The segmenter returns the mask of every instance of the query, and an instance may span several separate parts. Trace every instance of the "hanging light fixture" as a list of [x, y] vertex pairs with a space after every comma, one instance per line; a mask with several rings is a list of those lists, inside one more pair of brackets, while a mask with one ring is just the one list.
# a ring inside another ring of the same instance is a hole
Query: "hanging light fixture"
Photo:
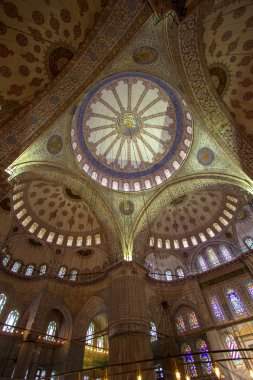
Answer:
[[190, 376], [188, 375], [186, 375], [185, 380], [190, 380]]
[[253, 378], [253, 370], [251, 368], [249, 371], [250, 378]]
[[177, 370], [179, 369], [176, 369], [175, 374], [176, 379], [179, 380], [181, 379], [181, 375], [179, 371]]

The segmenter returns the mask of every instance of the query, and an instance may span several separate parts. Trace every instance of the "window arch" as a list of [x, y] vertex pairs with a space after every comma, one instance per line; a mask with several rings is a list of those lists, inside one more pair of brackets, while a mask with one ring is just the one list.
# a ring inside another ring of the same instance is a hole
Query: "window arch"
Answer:
[[247, 283], [246, 286], [247, 289], [252, 299], [253, 299], [253, 281], [252, 283], [251, 281]]
[[57, 324], [56, 321], [50, 321], [47, 328], [46, 335], [45, 339], [49, 341], [54, 341], [55, 339], [56, 332], [57, 328]]
[[227, 347], [230, 351], [230, 356], [234, 359], [233, 361], [233, 365], [234, 363], [235, 367], [244, 367], [244, 363], [242, 359], [241, 353], [238, 351], [233, 351], [238, 349], [238, 346], [232, 334], [229, 334], [225, 335], [225, 342]]
[[194, 363], [194, 359], [192, 353], [191, 347], [185, 343], [183, 345], [182, 343], [181, 350], [182, 354], [188, 354], [183, 357], [183, 358], [185, 365], [185, 373], [191, 377], [196, 377], [198, 376], [195, 364]]
[[190, 312], [188, 315], [188, 320], [190, 328], [193, 329], [199, 328], [199, 323], [195, 312], [193, 311], [194, 312]]
[[198, 260], [199, 268], [203, 271], [207, 271], [208, 269], [208, 268], [205, 258], [201, 255], [198, 256]]
[[14, 330], [14, 326], [16, 326], [19, 316], [19, 312], [16, 310], [12, 310], [8, 315], [6, 321], [5, 320], [5, 325], [3, 327], [3, 331], [7, 332], [11, 332], [11, 334]]
[[1, 294], [0, 295], [0, 313], [1, 313], [4, 307], [7, 300], [7, 296], [3, 293]]
[[176, 271], [178, 278], [184, 278], [185, 276], [183, 269], [180, 267], [179, 266], [176, 270]]
[[225, 261], [227, 262], [232, 260], [231, 250], [226, 246], [224, 245], [220, 245], [219, 247], [219, 251], [220, 251]]
[[46, 273], [47, 267], [44, 263], [42, 266], [41, 264], [39, 271], [39, 275], [44, 275]]
[[25, 273], [26, 276], [31, 276], [33, 273], [34, 269], [34, 265], [28, 265], [28, 266]]
[[9, 264], [10, 259], [10, 255], [6, 255], [3, 257], [2, 264], [5, 266], [7, 266], [8, 262]]
[[157, 332], [157, 328], [154, 322], [151, 322], [150, 325], [151, 327], [150, 332], [151, 338], [151, 342], [156, 341], [158, 339]]
[[214, 250], [212, 247], [208, 247], [206, 250], [208, 257], [210, 263], [212, 267], [214, 266], [218, 266], [220, 263], [215, 251]]
[[247, 314], [247, 312], [239, 296], [235, 290], [231, 288], [230, 287], [227, 291], [227, 296], [230, 304], [236, 316], [240, 316], [246, 314]]
[[210, 302], [212, 310], [216, 320], [220, 321], [224, 321], [225, 319], [216, 296], [215, 297], [214, 295], [210, 297]]
[[11, 269], [12, 272], [17, 273], [19, 270], [21, 266], [21, 263], [19, 262], [14, 262], [14, 263]]
[[181, 333], [186, 332], [186, 329], [184, 320], [182, 316], [180, 315], [181, 316], [177, 316], [175, 320], [176, 324], [176, 326], [178, 333]]
[[208, 349], [208, 347], [205, 341], [201, 339], [198, 339], [196, 343], [196, 347], [197, 351], [201, 353], [199, 357], [200, 357], [201, 364], [202, 370], [204, 375], [210, 375], [213, 371], [213, 366], [210, 355], [207, 353]]
[[78, 272], [76, 271], [78, 270], [73, 269], [70, 274], [70, 280], [72, 281], [76, 281]]
[[247, 246], [249, 249], [253, 249], [253, 239], [251, 237], [248, 237], [244, 238], [244, 241]]
[[173, 277], [172, 276], [172, 271], [170, 270], [166, 270], [165, 272], [165, 276], [167, 281], [172, 281]]
[[67, 271], [66, 267], [62, 266], [59, 270], [58, 275], [58, 277], [63, 278], [64, 278], [64, 277], [66, 273], [66, 269]]
[[95, 328], [94, 323], [90, 323], [90, 324], [87, 331], [86, 338], [86, 344], [89, 345], [93, 345], [94, 341], [94, 332]]

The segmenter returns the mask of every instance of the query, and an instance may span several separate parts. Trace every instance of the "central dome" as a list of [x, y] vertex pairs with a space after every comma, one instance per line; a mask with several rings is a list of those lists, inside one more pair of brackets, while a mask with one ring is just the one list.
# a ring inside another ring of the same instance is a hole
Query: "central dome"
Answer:
[[147, 74], [135, 73], [121, 73], [110, 77], [100, 82], [90, 90], [73, 117], [71, 133], [72, 139], [72, 144], [77, 160], [82, 167], [95, 181], [114, 190], [129, 191], [138, 191], [151, 188], [162, 183], [172, 175], [182, 164], [186, 158], [190, 148], [192, 137], [192, 127], [191, 116], [187, 106], [180, 94], [159, 78]]

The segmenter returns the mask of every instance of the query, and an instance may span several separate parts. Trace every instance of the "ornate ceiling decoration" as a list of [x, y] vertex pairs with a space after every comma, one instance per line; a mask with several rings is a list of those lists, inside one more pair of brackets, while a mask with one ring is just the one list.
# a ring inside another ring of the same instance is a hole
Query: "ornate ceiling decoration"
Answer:
[[0, 48], [1, 66], [0, 70], [1, 84], [1, 92], [0, 101], [2, 108], [0, 115], [0, 124], [5, 122], [23, 107], [34, 99], [61, 71], [71, 59], [98, 19], [102, 10], [106, 6], [107, 1], [94, 0], [90, 1], [84, 0], [77, 0], [69, 2], [61, 2], [54, 0], [40, 0], [30, 3], [14, 0], [1, 2], [3, 18], [0, 22], [0, 31], [1, 39]]
[[230, 225], [236, 214], [238, 207], [238, 200], [234, 197], [225, 194], [219, 191], [208, 191], [206, 192], [190, 193], [183, 197], [175, 198], [156, 219], [151, 228], [151, 234], [150, 245], [158, 248], [177, 249], [184, 249], [193, 247], [210, 239], [215, 237]]
[[73, 150], [81, 167], [93, 179], [102, 185], [115, 190], [128, 191], [136, 191], [148, 189], [157, 186], [166, 180], [181, 167], [189, 152], [192, 139], [192, 117], [186, 104], [179, 93], [162, 80], [148, 74], [134, 73], [121, 73], [108, 78], [95, 85], [87, 94], [73, 118], [71, 133]]
[[253, 144], [253, 136], [252, 121], [253, 117], [252, 104], [253, 95], [252, 86], [253, 63], [252, 59], [253, 41], [252, 37], [253, 17], [253, 3], [246, 0], [239, 1], [215, 2], [212, 10], [208, 14], [203, 22], [204, 31], [203, 38], [205, 46], [205, 54], [207, 61], [209, 71], [214, 87], [225, 103], [241, 129], [245, 131]]
[[13, 199], [13, 208], [17, 218], [22, 225], [33, 235], [50, 243], [72, 247], [96, 245], [101, 243], [101, 225], [90, 208], [83, 200], [79, 194], [75, 194], [70, 188], [63, 188], [60, 184], [35, 180], [37, 181], [27, 182], [17, 185], [14, 190]]

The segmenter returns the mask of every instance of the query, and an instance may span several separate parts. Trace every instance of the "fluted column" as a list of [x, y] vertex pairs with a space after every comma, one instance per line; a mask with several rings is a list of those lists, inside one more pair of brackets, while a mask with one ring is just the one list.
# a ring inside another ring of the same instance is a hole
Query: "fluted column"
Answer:
[[[108, 306], [109, 342], [109, 360], [110, 364], [121, 364], [118, 366], [110, 369], [111, 379], [115, 379], [120, 380], [127, 379], [127, 374], [129, 380], [136, 379], [138, 364], [124, 365], [121, 363], [127, 363], [135, 361], [139, 361], [152, 358], [150, 335], [150, 322], [148, 318], [146, 297], [145, 292], [145, 279], [144, 281], [145, 272], [141, 269], [133, 264], [128, 263], [114, 270], [111, 275], [111, 281], [108, 292], [109, 299]], [[144, 370], [148, 368], [152, 368], [152, 361], [140, 365], [143, 379], [151, 380], [155, 378], [153, 370]]]

